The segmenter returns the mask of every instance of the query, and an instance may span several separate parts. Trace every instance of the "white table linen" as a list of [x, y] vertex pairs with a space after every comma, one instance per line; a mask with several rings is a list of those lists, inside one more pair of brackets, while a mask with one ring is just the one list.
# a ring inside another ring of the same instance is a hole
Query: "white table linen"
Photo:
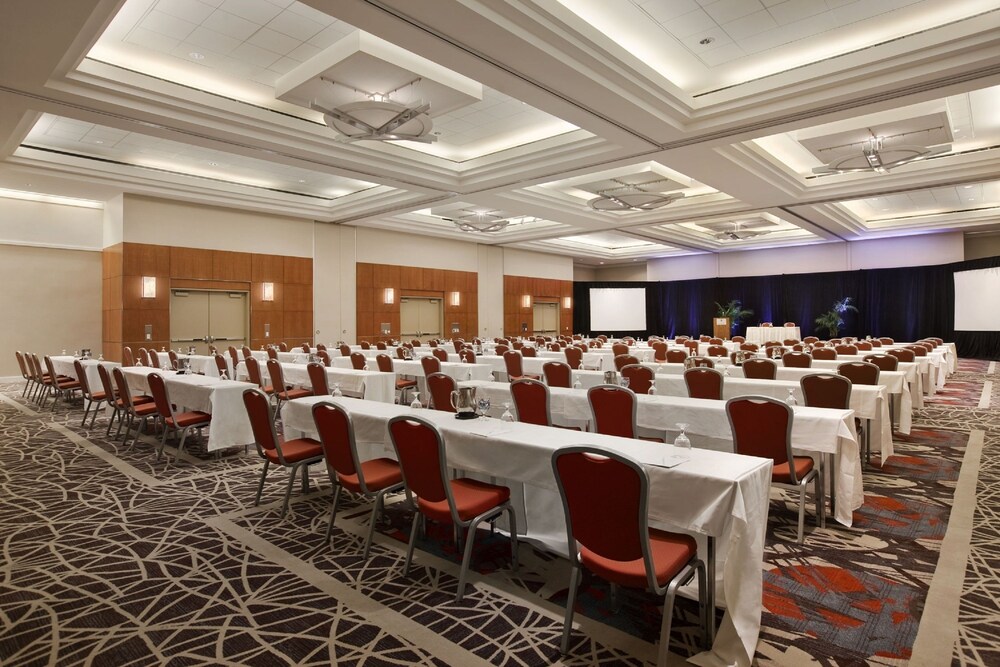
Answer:
[[755, 344], [762, 345], [766, 342], [771, 341], [782, 341], [786, 339], [792, 339], [801, 340], [801, 336], [800, 327], [796, 326], [790, 327], [782, 327], [774, 326], [772, 327], [747, 327], [745, 338], [747, 342]]
[[[590, 444], [626, 454], [644, 463], [650, 480], [649, 511], [653, 525], [717, 538], [717, 579], [721, 579], [720, 596], [727, 609], [711, 652], [692, 658], [696, 663], [749, 665], [759, 634], [762, 605], [763, 546], [769, 500], [770, 460], [692, 449], [689, 460], [671, 469], [656, 466], [668, 446], [587, 433], [493, 420], [458, 421], [452, 414], [334, 398], [352, 414], [358, 441], [382, 444], [381, 455], [393, 456], [385, 422], [399, 414], [418, 414], [438, 425], [446, 444], [448, 466], [524, 483], [524, 517], [517, 517], [528, 539], [545, 545], [557, 553], [566, 554], [566, 528], [551, 465], [552, 452], [567, 445]], [[310, 409], [316, 398], [293, 401], [285, 408], [285, 427], [307, 434], [315, 432]]]
[[[116, 362], [100, 361], [92, 359], [86, 360], [81, 360], [89, 387], [92, 392], [103, 392], [104, 388], [99, 375], [98, 366], [103, 364], [108, 369], [109, 373], [113, 367], [122, 365]], [[78, 380], [81, 379], [77, 375], [74, 363], [76, 358], [71, 355], [58, 355], [49, 357], [57, 374], [74, 378]]]
[[[373, 401], [393, 403], [395, 398], [395, 374], [333, 366], [325, 368], [328, 383], [332, 392], [335, 384], [339, 384], [342, 392]], [[285, 383], [311, 389], [312, 383], [308, 375], [308, 365], [296, 363], [281, 363]], [[266, 366], [261, 368], [262, 379], [266, 382], [270, 381]], [[241, 364], [238, 373], [241, 379], [246, 378], [245, 364]]]

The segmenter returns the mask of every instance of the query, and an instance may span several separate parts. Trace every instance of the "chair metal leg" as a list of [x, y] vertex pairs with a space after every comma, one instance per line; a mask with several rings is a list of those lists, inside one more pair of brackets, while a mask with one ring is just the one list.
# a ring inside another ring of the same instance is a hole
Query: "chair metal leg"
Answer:
[[804, 519], [805, 507], [806, 485], [800, 481], [799, 486], [799, 496], [798, 530], [797, 541], [799, 544], [803, 544], [804, 540]]
[[480, 521], [479, 516], [469, 525], [469, 533], [467, 537], [464, 551], [455, 601], [460, 603], [464, 594], [473, 545], [474, 545], [475, 532]]
[[88, 398], [83, 417], [81, 424], [81, 428], [84, 428], [86, 425], [87, 418], [89, 415], [91, 407], [93, 403], [92, 399]]
[[104, 401], [98, 401], [93, 413], [92, 414], [90, 428], [93, 429], [99, 412], [100, 412], [100, 408]]
[[664, 600], [663, 617], [661, 623], [660, 641], [658, 649], [657, 667], [666, 667], [669, 651], [669, 647], [670, 633], [672, 625], [672, 616], [676, 592], [682, 580], [686, 580], [690, 578], [690, 574], [686, 577], [676, 576], [668, 586]]
[[699, 560], [696, 564], [696, 568], [698, 576], [699, 596], [699, 605], [701, 609], [700, 617], [702, 622], [702, 647], [706, 650], [710, 650], [709, 639], [710, 631], [711, 615], [714, 614], [714, 610], [710, 609], [708, 602], [707, 573], [705, 563]]
[[422, 516], [419, 511], [415, 511], [411, 528], [411, 532], [405, 560], [404, 567], [403, 576], [408, 576], [409, 572], [419, 524]]
[[820, 528], [826, 528], [825, 497], [825, 486], [822, 474], [816, 476], [814, 484], [814, 491], [816, 499], [817, 523]]
[[290, 468], [288, 481], [286, 487], [283, 506], [281, 516], [283, 520], [287, 513], [289, 507], [291, 490], [292, 490], [296, 474], [300, 466], [301, 465], [294, 465]]
[[612, 582], [610, 585], [610, 600], [613, 612], [617, 614], [620, 610], [620, 600], [619, 589], [618, 585]]
[[265, 480], [268, 470], [270, 462], [267, 458], [266, 460], [265, 458], [264, 465], [258, 486], [255, 498], [254, 505], [259, 506], [260, 501]]
[[512, 557], [512, 571], [516, 572], [519, 568], [518, 559], [519, 541], [518, 543], [517, 523], [515, 513], [513, 506], [508, 506], [507, 511], [510, 528]]
[[[571, 567], [571, 572], [564, 621], [564, 625], [561, 642], [561, 651], [563, 655], [568, 653], [576, 597], [580, 568], [574, 563]], [[572, 554], [570, 558], [575, 558]]]
[[334, 525], [338, 502], [342, 487], [338, 483], [335, 487], [334, 495], [328, 524], [324, 538], [324, 546], [329, 543]]
[[391, 489], [385, 489], [376, 494], [376, 496], [370, 520], [370, 524], [364, 547], [363, 558], [367, 560], [369, 556], [376, 524], [379, 516], [384, 505], [384, 500], [385, 496]]
[[178, 445], [178, 457], [182, 451], [183, 452], [186, 439], [188, 433], [191, 427], [185, 427], [182, 431], [180, 441]]

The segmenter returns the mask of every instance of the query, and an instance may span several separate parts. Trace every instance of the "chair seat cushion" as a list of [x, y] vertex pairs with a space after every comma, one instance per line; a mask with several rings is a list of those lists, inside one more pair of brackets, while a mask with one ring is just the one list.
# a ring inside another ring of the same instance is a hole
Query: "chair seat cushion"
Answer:
[[[796, 477], [800, 482], [802, 477], [814, 468], [814, 460], [810, 457], [793, 457], [794, 467]], [[789, 461], [773, 467], [772, 481], [779, 483], [783, 483], [788, 484], [792, 483], [791, 478]]]
[[305, 397], [314, 396], [311, 390], [300, 388], [296, 389], [292, 388], [279, 393], [279, 398], [287, 401]]
[[[314, 458], [318, 459], [323, 456], [323, 452], [321, 443], [311, 438], [300, 438], [296, 439], [286, 440], [280, 445], [283, 456], [287, 463], [296, 463], [308, 459]], [[268, 459], [275, 463], [280, 463], [276, 450], [264, 450]]]
[[395, 385], [397, 390], [404, 389], [412, 387], [417, 386], [417, 380], [397, 380]]
[[136, 405], [135, 404], [133, 408], [136, 415], [140, 417], [155, 414], [157, 414], [155, 403], [150, 402]]
[[[482, 513], [507, 501], [510, 497], [510, 489], [505, 487], [467, 478], [450, 480], [451, 489], [459, 518], [463, 521], [467, 521]], [[432, 519], [444, 522], [451, 522], [451, 516], [447, 500], [438, 502], [430, 502], [418, 498], [418, 504], [420, 511]]]
[[[402, 473], [397, 461], [386, 458], [379, 458], [362, 462], [360, 465], [367, 488], [370, 492], [376, 492], [402, 483]], [[351, 475], [338, 475], [338, 482], [347, 489], [355, 493], [360, 493], [361, 489], [357, 474]]]
[[82, 388], [80, 382], [74, 379], [60, 379], [57, 383], [59, 390], [73, 390]]
[[188, 412], [175, 413], [173, 417], [166, 418], [165, 421], [169, 426], [177, 428], [184, 428], [199, 424], [208, 424], [211, 420], [211, 414], [199, 411], [190, 411]]
[[541, 380], [541, 376], [529, 374], [517, 376], [511, 376], [510, 379], [512, 381], [523, 379]]
[[[649, 533], [652, 560], [657, 583], [662, 586], [676, 575], [697, 553], [696, 540], [692, 536], [651, 529]], [[617, 561], [601, 556], [580, 545], [580, 556], [582, 564], [589, 570], [608, 581], [624, 586], [643, 589], [649, 588], [643, 558], [630, 561]]]
[[99, 392], [93, 392], [91, 395], [91, 400], [96, 401], [101, 401], [106, 400], [107, 397], [105, 392], [101, 391]]

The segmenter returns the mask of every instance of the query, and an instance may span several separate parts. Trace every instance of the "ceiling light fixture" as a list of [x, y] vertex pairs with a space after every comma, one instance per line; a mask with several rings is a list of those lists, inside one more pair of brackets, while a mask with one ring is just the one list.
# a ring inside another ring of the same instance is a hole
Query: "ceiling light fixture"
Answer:
[[[438, 139], [430, 134], [434, 124], [429, 116], [430, 104], [421, 102], [411, 107], [392, 101], [389, 96], [402, 87], [383, 93], [377, 93], [355, 90], [368, 99], [349, 103], [333, 108], [326, 108], [314, 100], [310, 106], [313, 110], [320, 111], [326, 124], [339, 133], [339, 140], [349, 142], [364, 140], [383, 141], [414, 141], [424, 143], [432, 143]], [[343, 85], [325, 77], [319, 77], [333, 85]], [[404, 85], [411, 86], [416, 84], [422, 79], [418, 78]]]
[[647, 183], [635, 184], [629, 183], [615, 179], [610, 179], [621, 186], [607, 189], [598, 192], [598, 197], [588, 201], [588, 206], [595, 210], [602, 211], [650, 211], [667, 205], [685, 196], [683, 193], [661, 193], [649, 188], [670, 179], [661, 179]]
[[499, 232], [506, 228], [511, 220], [502, 216], [499, 211], [484, 211], [480, 210], [452, 218], [443, 218], [453, 223], [461, 230], [467, 232], [494, 233]]
[[885, 137], [874, 135], [869, 139], [861, 144], [861, 154], [855, 152], [835, 159], [827, 164], [812, 170], [814, 174], [823, 175], [871, 171], [884, 174], [895, 168], [909, 163], [949, 152], [951, 148], [950, 143], [928, 147], [904, 144], [892, 145], [884, 145]]
[[733, 229], [720, 232], [714, 234], [715, 239], [721, 241], [733, 241], [746, 240], [768, 234], [770, 231], [762, 230], [752, 230], [742, 229], [742, 222], [736, 221], [734, 225]]

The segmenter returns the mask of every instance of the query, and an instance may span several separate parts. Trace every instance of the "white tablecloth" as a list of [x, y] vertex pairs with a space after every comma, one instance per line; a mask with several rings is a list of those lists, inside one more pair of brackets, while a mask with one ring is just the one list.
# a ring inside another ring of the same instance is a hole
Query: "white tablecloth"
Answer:
[[[111, 368], [122, 365], [116, 362], [101, 361], [90, 359], [81, 361], [85, 372], [88, 385], [91, 391], [95, 393], [104, 391], [103, 385], [100, 378], [98, 370], [98, 366], [103, 364], [107, 368], [110, 374]], [[50, 356], [54, 369], [57, 374], [80, 379], [77, 375], [74, 363], [75, 358], [71, 355], [59, 355], [57, 356]]]
[[[333, 366], [325, 368], [329, 386], [332, 392], [335, 384], [339, 384], [342, 392], [369, 400], [393, 403], [395, 396], [395, 374]], [[309, 377], [307, 364], [295, 363], [281, 363], [282, 371], [286, 383], [305, 388], [312, 389], [312, 383]], [[265, 383], [270, 382], [266, 367], [261, 367], [261, 375]], [[241, 364], [237, 374], [242, 379], [246, 378], [245, 364]]]
[[[456, 420], [452, 414], [348, 399], [333, 399], [351, 412], [358, 442], [372, 443], [381, 455], [393, 456], [385, 422], [399, 414], [418, 414], [438, 425], [444, 438], [449, 466], [524, 483], [524, 516], [517, 519], [529, 539], [564, 555], [567, 550], [565, 524], [551, 465], [552, 451], [568, 445], [589, 444], [626, 454], [644, 463], [650, 480], [649, 505], [650, 521], [659, 526], [717, 538], [718, 587], [727, 609], [710, 657], [720, 664], [749, 664], [757, 643], [762, 607], [763, 546], [768, 509], [771, 463], [767, 460], [704, 450], [690, 450], [690, 459], [671, 469], [656, 466], [672, 446], [518, 423], [508, 423], [493, 419], [465, 421]], [[285, 430], [315, 433], [310, 408], [320, 398], [294, 400], [284, 409]]]
[[747, 342], [755, 344], [762, 345], [766, 342], [771, 341], [782, 341], [786, 339], [801, 339], [800, 327], [796, 326], [792, 327], [775, 327], [747, 327], [745, 338]]
[[208, 442], [205, 448], [209, 451], [233, 446], [254, 443], [254, 438], [242, 397], [243, 390], [254, 387], [253, 384], [193, 374], [178, 375], [173, 371], [164, 371], [147, 367], [127, 367], [122, 370], [133, 393], [149, 394], [148, 375], [153, 372], [159, 372], [164, 378], [170, 401], [182, 409], [202, 411], [212, 413], [212, 421], [208, 431]]

